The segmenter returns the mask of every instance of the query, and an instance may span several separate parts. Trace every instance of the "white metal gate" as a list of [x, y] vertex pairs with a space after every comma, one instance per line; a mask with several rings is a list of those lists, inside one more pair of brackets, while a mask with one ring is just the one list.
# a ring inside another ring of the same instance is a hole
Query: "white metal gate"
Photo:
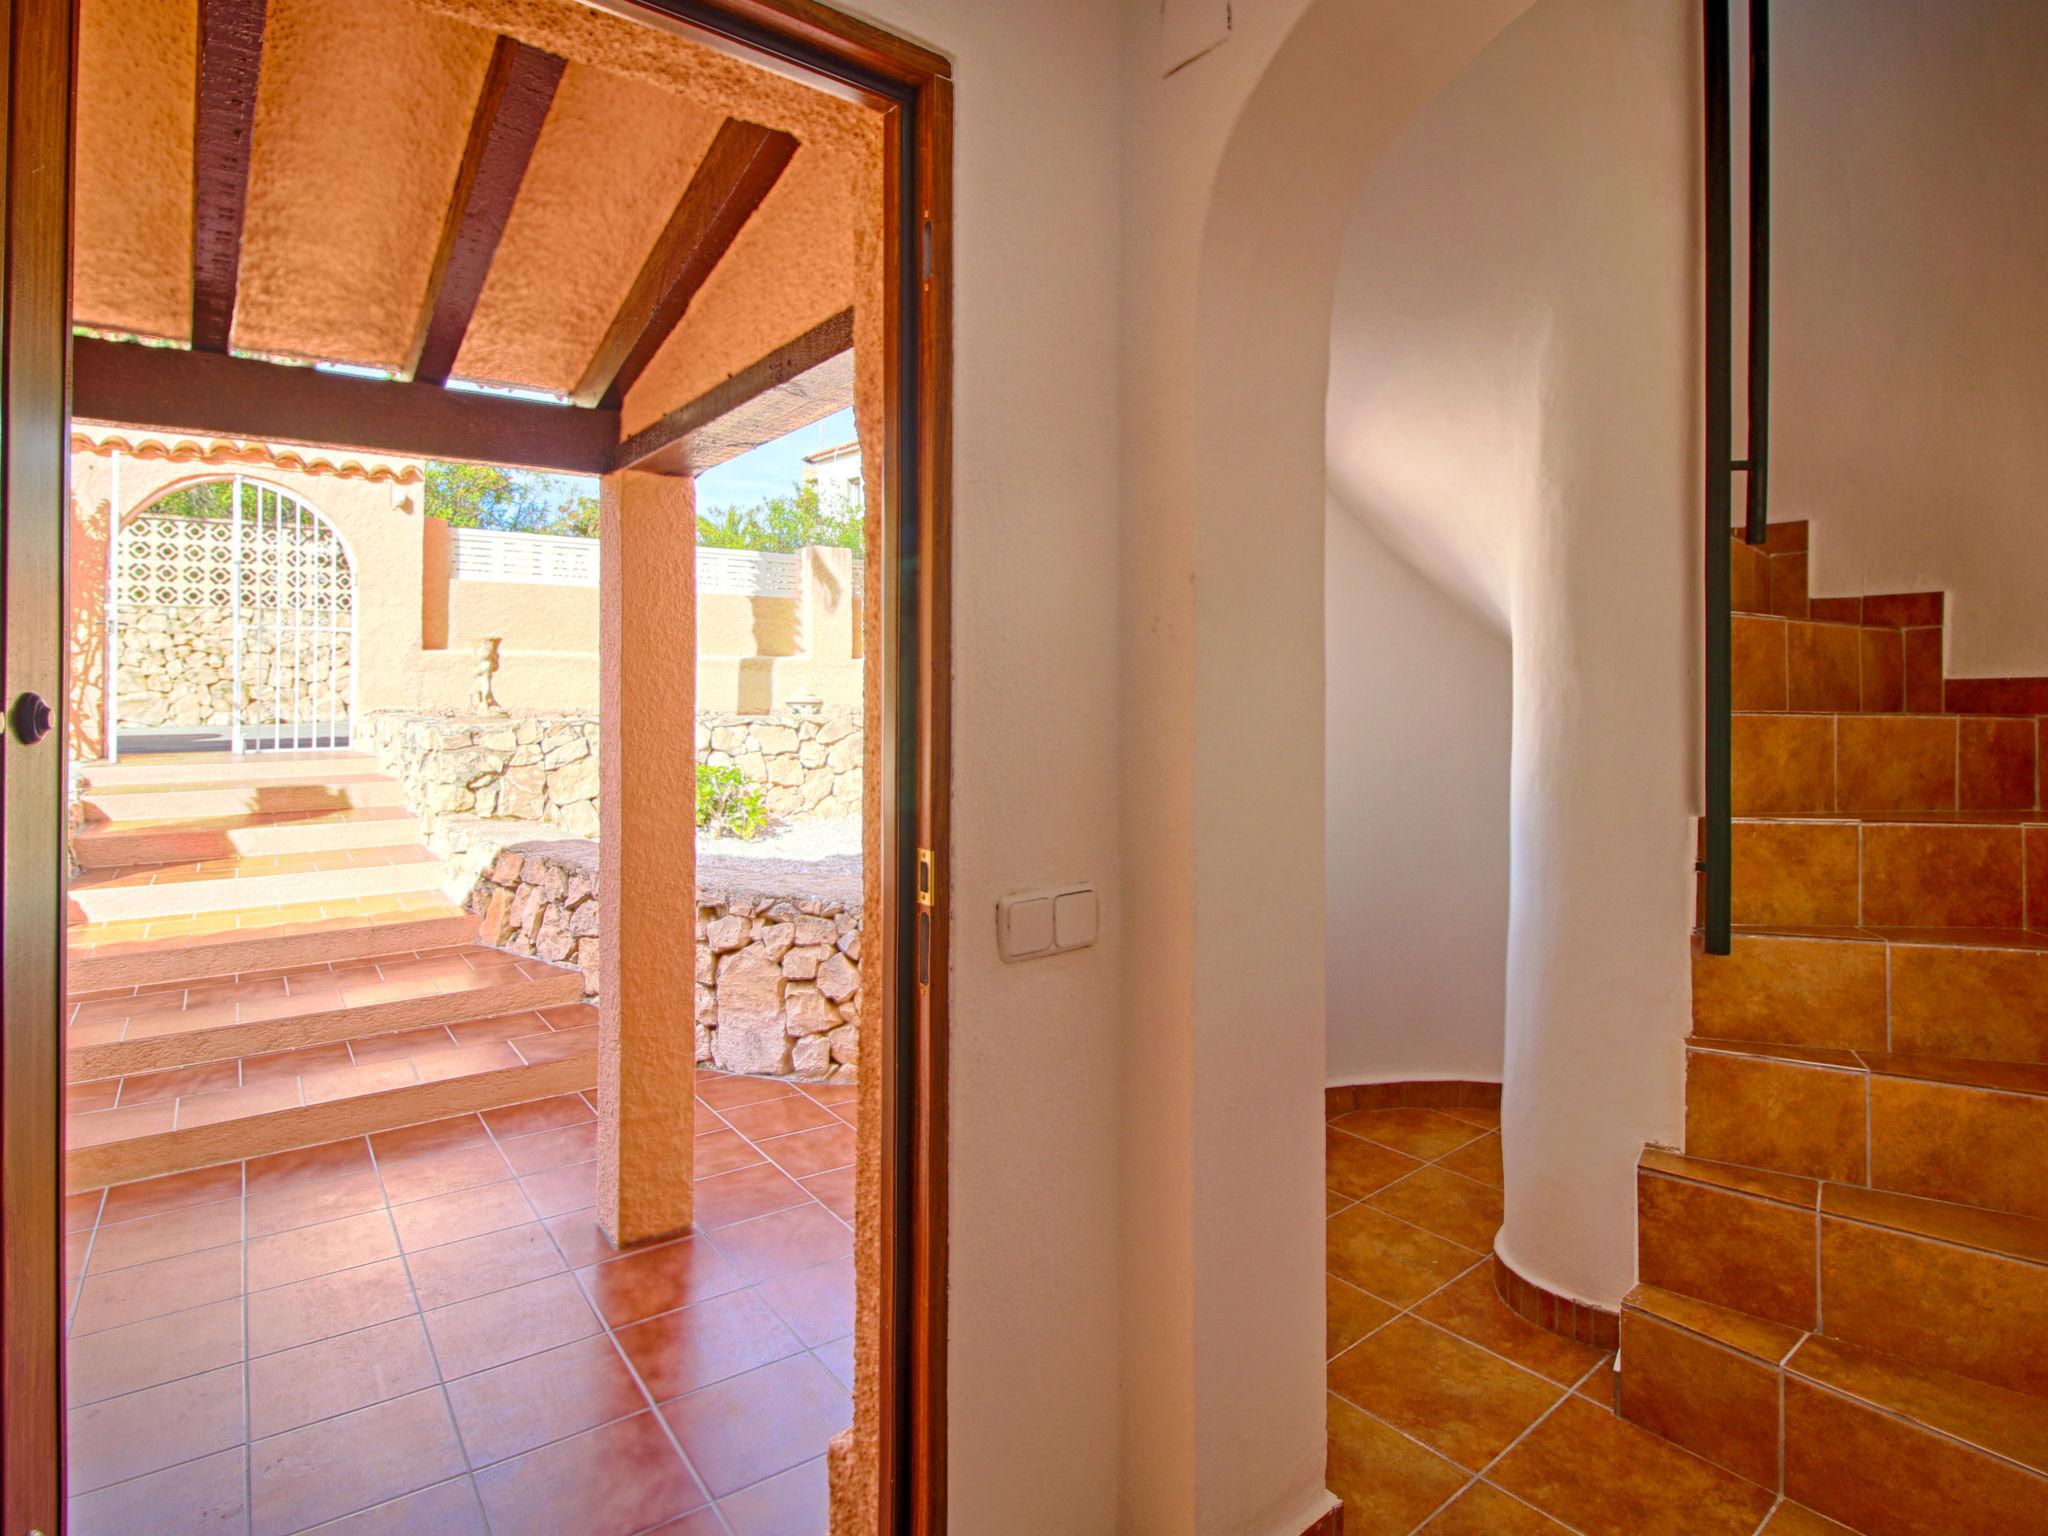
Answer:
[[157, 747], [223, 742], [235, 752], [329, 749], [350, 744], [357, 660], [353, 560], [339, 535], [316, 509], [281, 489], [253, 478], [214, 482], [227, 488], [225, 502], [192, 515], [142, 512], [123, 525], [110, 550], [107, 609], [108, 757], [116, 757], [124, 734], [134, 750], [144, 736]]

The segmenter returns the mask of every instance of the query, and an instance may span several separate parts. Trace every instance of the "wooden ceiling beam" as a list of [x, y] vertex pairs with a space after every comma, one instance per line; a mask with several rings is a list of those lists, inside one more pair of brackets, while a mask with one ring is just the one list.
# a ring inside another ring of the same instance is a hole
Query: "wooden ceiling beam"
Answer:
[[777, 180], [797, 149], [797, 140], [787, 134], [728, 117], [712, 141], [570, 398], [578, 403], [615, 409], [686, 312], [688, 305]]
[[401, 373], [421, 383], [440, 384], [446, 382], [457, 358], [565, 66], [564, 59], [502, 35], [494, 47], [437, 248], [415, 338]]
[[619, 431], [618, 413], [399, 380], [382, 380], [227, 355], [80, 337], [73, 341], [73, 414], [80, 419], [185, 434], [301, 443], [420, 458], [476, 461], [584, 475], [605, 473], [614, 465]]
[[619, 444], [617, 468], [675, 475], [695, 474], [833, 414], [853, 403], [853, 312], [849, 309], [830, 318]]
[[193, 279], [191, 345], [199, 351], [221, 353], [228, 349], [237, 293], [241, 248], [248, 193], [250, 153], [266, 18], [266, 0], [201, 0], [194, 145]]

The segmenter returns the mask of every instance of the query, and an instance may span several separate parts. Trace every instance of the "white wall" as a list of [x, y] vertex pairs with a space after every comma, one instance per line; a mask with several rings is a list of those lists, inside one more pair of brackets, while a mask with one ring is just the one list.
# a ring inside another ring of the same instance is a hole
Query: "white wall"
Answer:
[[1508, 910], [1510, 650], [1498, 626], [1484, 624], [1400, 559], [1360, 519], [1332, 498], [1326, 520], [1327, 1079], [1333, 1084], [1432, 1079], [1499, 1080], [1502, 1071]]
[[2048, 554], [2048, 213], [2041, 171], [2048, 162], [2048, 5], [2026, 0], [1804, 0], [1773, 8], [1774, 200], [1773, 519], [1813, 518], [1811, 570], [1816, 594], [1943, 589], [1951, 592], [1950, 673], [1969, 676], [2048, 675], [2048, 605], [2040, 601]]

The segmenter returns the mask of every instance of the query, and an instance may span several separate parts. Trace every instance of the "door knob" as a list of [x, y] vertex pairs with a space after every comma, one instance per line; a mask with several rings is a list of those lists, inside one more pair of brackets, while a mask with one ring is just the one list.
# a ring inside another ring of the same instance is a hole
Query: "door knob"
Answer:
[[10, 713], [10, 720], [16, 736], [24, 745], [35, 745], [51, 731], [54, 719], [51, 705], [40, 695], [31, 691], [19, 696]]

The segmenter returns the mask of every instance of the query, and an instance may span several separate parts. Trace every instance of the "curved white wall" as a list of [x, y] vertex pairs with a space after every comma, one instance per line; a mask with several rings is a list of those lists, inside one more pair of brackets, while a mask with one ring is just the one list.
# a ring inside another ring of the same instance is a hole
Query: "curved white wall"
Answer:
[[1418, 116], [1376, 167], [1352, 213], [1333, 308], [1328, 447], [1332, 491], [1450, 594], [1505, 623], [1514, 640], [1504, 1128], [1508, 1186], [1501, 1252], [1526, 1275], [1564, 1293], [1612, 1306], [1633, 1281], [1633, 1164], [1644, 1142], [1678, 1133], [1687, 1002], [1698, 483], [1694, 454], [1696, 284], [1692, 99], [1673, 83], [1696, 78], [1692, 9], [1676, 0], [1541, 0]]
[[1499, 1080], [1502, 1071], [1508, 905], [1510, 652], [1500, 626], [1484, 623], [1397, 557], [1364, 522], [1333, 498], [1327, 512], [1325, 553], [1326, 701], [1327, 1080], [1333, 1084], [1434, 1079]]

